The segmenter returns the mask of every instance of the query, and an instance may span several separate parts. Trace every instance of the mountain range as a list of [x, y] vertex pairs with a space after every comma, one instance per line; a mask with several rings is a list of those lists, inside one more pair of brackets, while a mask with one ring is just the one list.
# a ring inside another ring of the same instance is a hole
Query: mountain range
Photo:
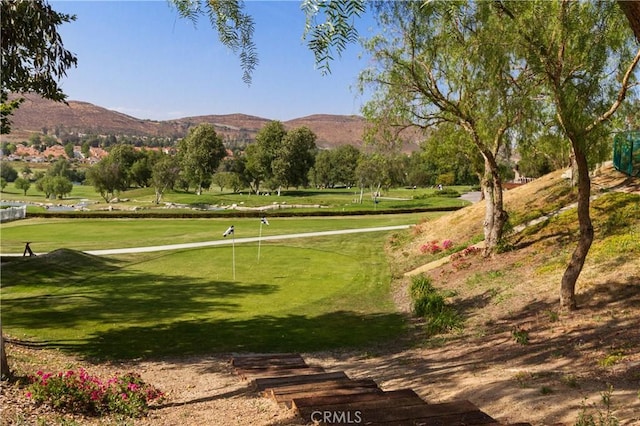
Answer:
[[[35, 95], [28, 94], [23, 96], [25, 100], [12, 116], [12, 132], [8, 135], [3, 135], [3, 139], [16, 142], [27, 140], [32, 133], [58, 134], [61, 130], [66, 133], [146, 137], [177, 138], [184, 137], [190, 128], [202, 123], [209, 123], [214, 125], [218, 134], [226, 141], [252, 142], [257, 133], [270, 119], [238, 113], [223, 115], [205, 115], [160, 121], [137, 118], [86, 102], [71, 100], [65, 104], [44, 99]], [[355, 115], [342, 115], [317, 114], [282, 122], [289, 129], [306, 126], [316, 134], [319, 148], [330, 148], [346, 144], [361, 147], [367, 123], [363, 117]], [[418, 138], [416, 134], [406, 145], [404, 151], [414, 151], [418, 145]]]

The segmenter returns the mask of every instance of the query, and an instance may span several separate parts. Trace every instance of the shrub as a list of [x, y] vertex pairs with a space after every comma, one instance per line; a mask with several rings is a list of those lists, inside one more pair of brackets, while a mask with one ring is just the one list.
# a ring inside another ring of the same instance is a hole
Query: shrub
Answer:
[[451, 198], [457, 198], [461, 196], [461, 195], [457, 190], [453, 189], [445, 188], [445, 189], [438, 191], [437, 191], [433, 194], [440, 197]]
[[430, 278], [424, 275], [419, 275], [414, 277], [413, 277], [411, 286], [410, 291], [411, 296], [414, 301], [428, 294], [435, 292], [435, 288], [433, 287], [432, 282]]
[[415, 315], [425, 318], [426, 322], [425, 327], [428, 334], [433, 335], [452, 330], [461, 328], [463, 321], [458, 312], [446, 303], [445, 297], [436, 290], [433, 286], [430, 279], [424, 275], [420, 275], [413, 278], [410, 291], [413, 302], [413, 310]]
[[437, 253], [443, 249], [438, 245], [438, 241], [434, 240], [425, 244], [423, 244], [420, 248], [421, 253], [426, 253], [433, 254]]
[[161, 399], [164, 395], [152, 386], [145, 383], [138, 374], [128, 373], [121, 376], [115, 376], [105, 381], [97, 377], [89, 375], [83, 368], [76, 371], [71, 370], [55, 374], [38, 371], [36, 375], [29, 378], [31, 383], [28, 389], [27, 396], [38, 404], [47, 404], [59, 411], [91, 415], [120, 414], [132, 417], [138, 417], [147, 413], [150, 402]]

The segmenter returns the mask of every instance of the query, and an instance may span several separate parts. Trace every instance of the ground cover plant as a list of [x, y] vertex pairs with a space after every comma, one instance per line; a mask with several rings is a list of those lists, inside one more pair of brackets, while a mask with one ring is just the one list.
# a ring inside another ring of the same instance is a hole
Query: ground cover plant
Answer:
[[139, 417], [146, 414], [149, 409], [149, 404], [162, 399], [163, 393], [142, 380], [139, 374], [129, 373], [114, 376], [107, 379], [91, 375], [85, 370], [81, 368], [76, 371], [72, 369], [57, 373], [45, 372], [40, 370], [28, 378], [30, 383], [26, 396], [37, 404], [47, 404], [55, 409], [63, 412], [78, 413], [94, 416], [117, 414], [129, 417]]

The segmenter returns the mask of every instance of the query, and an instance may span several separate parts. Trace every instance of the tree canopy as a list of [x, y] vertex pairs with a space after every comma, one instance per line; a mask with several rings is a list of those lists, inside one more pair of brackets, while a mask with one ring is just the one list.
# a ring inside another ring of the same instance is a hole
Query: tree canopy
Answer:
[[74, 20], [75, 16], [56, 12], [43, 0], [1, 0], [0, 5], [0, 41], [2, 52], [1, 78], [2, 84], [0, 95], [1, 108], [0, 113], [1, 124], [0, 133], [10, 133], [10, 116], [23, 100], [19, 99], [9, 100], [9, 93], [36, 93], [47, 99], [58, 101], [64, 101], [66, 97], [58, 83], [59, 79], [65, 76], [67, 69], [77, 65], [77, 57], [64, 47], [58, 28], [61, 24]]
[[207, 123], [203, 123], [191, 129], [186, 137], [179, 142], [178, 147], [178, 155], [184, 177], [187, 182], [195, 185], [198, 194], [201, 194], [203, 188], [210, 185], [212, 177], [222, 160], [226, 155], [226, 150], [221, 140], [218, 136], [213, 125]]

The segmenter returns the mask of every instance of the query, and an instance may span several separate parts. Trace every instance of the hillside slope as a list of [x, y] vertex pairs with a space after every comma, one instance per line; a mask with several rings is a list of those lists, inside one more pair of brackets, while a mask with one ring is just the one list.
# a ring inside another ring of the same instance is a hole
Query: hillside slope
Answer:
[[[560, 280], [576, 242], [578, 230], [575, 208], [559, 210], [575, 202], [575, 191], [557, 172], [505, 193], [505, 203], [514, 225], [554, 212], [548, 219], [509, 235], [505, 251], [487, 260], [476, 252], [434, 267], [420, 275], [428, 277], [465, 319], [463, 331], [427, 338], [418, 326], [415, 331], [422, 340], [422, 347], [404, 352], [403, 359], [413, 367], [423, 363], [430, 366], [413, 375], [399, 373], [389, 381], [408, 380], [432, 398], [443, 400], [455, 398], [470, 399], [494, 416], [512, 421], [529, 421], [537, 425], [576, 424], [580, 413], [607, 414], [600, 395], [612, 386], [612, 413], [623, 425], [640, 424], [640, 326], [640, 202], [639, 179], [630, 178], [606, 166], [593, 181], [592, 218], [595, 230], [595, 239], [577, 285], [578, 311], [563, 314], [559, 309]], [[402, 274], [437, 259], [438, 255], [421, 254], [420, 245], [450, 238], [459, 248], [481, 240], [484, 203], [480, 203], [418, 226], [411, 235], [396, 235], [387, 248], [393, 260], [397, 303], [405, 311], [412, 309], [407, 290], [413, 278]]]
[[[108, 134], [118, 135], [176, 138], [184, 137], [190, 128], [201, 123], [209, 123], [214, 125], [218, 134], [228, 141], [253, 141], [258, 131], [272, 119], [253, 116], [239, 113], [220, 115], [204, 115], [161, 121], [140, 119], [86, 102], [71, 100], [66, 104], [50, 101], [31, 94], [23, 95], [25, 100], [18, 110], [12, 116], [12, 134], [3, 135], [3, 140], [21, 141], [28, 139], [30, 134], [47, 132], [53, 134], [58, 132], [107, 135]], [[324, 114], [317, 114], [282, 122], [287, 129], [305, 126], [312, 130], [317, 136], [317, 145], [322, 148], [330, 148], [346, 144], [361, 147], [367, 122], [363, 117], [354, 115], [347, 116]], [[404, 150], [408, 152], [417, 150], [420, 134], [407, 132], [408, 141]]]

